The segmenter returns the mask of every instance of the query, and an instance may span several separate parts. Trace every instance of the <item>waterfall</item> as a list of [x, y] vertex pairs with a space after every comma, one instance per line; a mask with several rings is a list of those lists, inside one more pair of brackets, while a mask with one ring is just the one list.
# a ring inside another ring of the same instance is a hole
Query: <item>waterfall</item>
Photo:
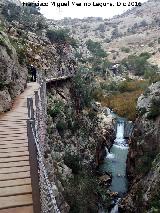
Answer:
[[120, 121], [118, 122], [117, 123], [117, 130], [116, 137], [114, 145], [117, 146], [118, 146], [122, 149], [128, 147], [128, 146], [125, 139], [124, 138], [124, 121]]
[[120, 199], [119, 197], [115, 205], [111, 210], [110, 213], [119, 213], [118, 208], [118, 206]]
[[124, 122], [121, 122], [117, 124], [117, 128], [116, 139], [119, 140], [123, 140], [124, 138]]
[[118, 209], [118, 204], [116, 204], [112, 209], [110, 212], [111, 213], [118, 213], [119, 212]]
[[124, 196], [128, 189], [128, 182], [126, 174], [126, 163], [128, 151], [128, 146], [127, 141], [124, 137], [124, 131], [125, 123], [123, 118], [122, 120], [119, 116], [117, 119], [116, 134], [116, 138], [114, 141], [113, 145], [109, 151], [106, 147], [106, 154], [107, 154], [103, 164], [101, 167], [101, 170], [110, 173], [112, 176], [112, 180], [111, 184], [109, 188], [111, 192], [117, 192], [118, 194], [119, 200], [118, 198], [116, 202], [115, 201], [114, 199], [115, 204], [111, 210], [110, 209], [110, 213], [117, 213], [119, 212], [118, 208], [118, 204], [121, 198]]
[[107, 148], [108, 147], [105, 147], [106, 153], [106, 158], [112, 159], [113, 157], [114, 159], [114, 154], [110, 153]]

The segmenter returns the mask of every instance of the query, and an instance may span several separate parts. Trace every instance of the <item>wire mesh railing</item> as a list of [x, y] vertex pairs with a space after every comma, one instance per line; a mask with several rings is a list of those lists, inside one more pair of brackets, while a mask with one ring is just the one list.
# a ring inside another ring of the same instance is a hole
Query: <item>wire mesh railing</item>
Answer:
[[46, 128], [47, 108], [46, 85], [46, 81], [43, 76], [38, 75], [38, 79], [37, 80], [39, 84], [39, 89], [35, 92], [34, 96], [27, 98], [28, 115], [27, 126], [27, 130], [29, 146], [31, 172], [32, 192], [34, 209], [34, 213], [60, 213], [53, 190], [55, 183], [50, 181], [47, 173], [47, 169], [45, 165], [44, 152], [45, 143], [47, 139], [46, 136]]

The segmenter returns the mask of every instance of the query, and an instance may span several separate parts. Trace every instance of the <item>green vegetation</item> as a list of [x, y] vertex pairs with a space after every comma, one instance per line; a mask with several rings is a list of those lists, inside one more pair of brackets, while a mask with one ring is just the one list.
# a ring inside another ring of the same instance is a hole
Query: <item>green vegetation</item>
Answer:
[[[4, 36], [2, 35], [0, 35], [0, 45], [6, 48], [7, 53], [11, 58], [12, 56], [12, 49], [8, 48], [10, 47], [8, 46]], [[8, 42], [9, 42], [9, 41], [8, 40]]]
[[146, 112], [146, 108], [143, 108], [139, 109], [139, 113], [138, 111], [139, 115], [143, 116], [147, 111]]
[[[157, 213], [159, 212], [160, 206], [160, 191], [159, 187], [155, 187], [157, 188], [156, 189], [153, 193], [152, 191], [152, 198], [149, 204], [149, 209], [151, 209], [151, 211], [149, 212]], [[158, 170], [160, 165], [159, 166], [160, 159], [160, 155], [159, 153], [156, 157], [156, 158], [153, 163], [153, 165], [152, 163], [153, 168]], [[159, 186], [160, 184], [160, 180], [157, 184], [157, 186]]]
[[4, 81], [0, 80], [0, 90], [1, 92], [4, 88], [5, 87], [10, 85]]
[[16, 4], [8, 2], [8, 3], [3, 6], [2, 9], [2, 14], [8, 22], [16, 21], [22, 24], [26, 31], [27, 30], [34, 31], [41, 30], [47, 27], [46, 26], [45, 20], [41, 15], [39, 11], [40, 11], [40, 8], [32, 5], [27, 7], [28, 6], [21, 7], [16, 5]]
[[130, 49], [126, 47], [122, 47], [121, 50], [122, 52], [129, 53], [130, 51]]
[[103, 50], [99, 42], [95, 42], [90, 39], [86, 42], [86, 43], [88, 50], [96, 57], [102, 57], [103, 58], [107, 56], [106, 52]]
[[151, 208], [150, 206], [151, 211], [149, 212], [158, 213], [159, 212], [160, 206], [160, 191], [159, 194], [155, 196], [152, 200], [150, 204]]
[[4, 31], [5, 27], [3, 22], [1, 20], [0, 22], [0, 32]]
[[51, 107], [51, 108], [48, 109], [48, 114], [53, 118], [54, 118], [60, 114], [63, 110], [64, 106], [64, 103], [62, 101], [56, 100], [55, 100]]
[[64, 195], [66, 200], [70, 207], [70, 213], [78, 213], [91, 212], [96, 213], [98, 210], [98, 202], [100, 202], [104, 204], [104, 209], [108, 207], [110, 203], [109, 195], [106, 193], [105, 188], [99, 185], [99, 182], [96, 176], [87, 168], [83, 166], [81, 161], [79, 157], [75, 155], [70, 155], [69, 153], [69, 158], [65, 159], [65, 161], [70, 168], [74, 169], [74, 173], [73, 177], [69, 178], [64, 184], [65, 190]]
[[57, 30], [48, 30], [47, 32], [47, 36], [50, 40], [53, 43], [64, 44], [68, 44], [72, 46], [74, 48], [78, 47], [77, 46], [77, 43], [75, 39], [69, 36], [69, 30], [65, 29], [59, 29]]
[[129, 55], [127, 59], [123, 59], [122, 61], [122, 65], [125, 67], [126, 67], [127, 70], [131, 71], [136, 75], [140, 76], [144, 75], [147, 79], [148, 78], [153, 75], [153, 74], [157, 72], [158, 69], [157, 66], [152, 65], [147, 61], [150, 57], [151, 55], [149, 53], [145, 52], [143, 54], [142, 52], [139, 56], [133, 55]]
[[92, 91], [91, 83], [91, 79], [89, 77], [87, 78], [83, 78], [85, 77], [81, 75], [83, 74], [81, 74], [80, 73], [76, 75], [73, 80], [73, 84], [74, 90], [71, 92], [73, 92], [73, 96], [74, 96], [76, 100], [75, 102], [76, 108], [78, 108], [80, 110], [84, 109], [85, 107], [89, 107], [91, 103], [92, 99], [91, 91]]
[[150, 119], [154, 119], [158, 116], [160, 115], [160, 99], [154, 99], [156, 98], [152, 99], [152, 101], [149, 113], [147, 114], [147, 118]]
[[[16, 5], [16, 4], [9, 2], [8, 3], [4, 5], [2, 9], [2, 13], [7, 20], [8, 21], [10, 22], [15, 21], [21, 21], [23, 20], [24, 22], [27, 17], [28, 14], [28, 16], [33, 15], [40, 15], [40, 11], [39, 13], [40, 8], [32, 6], [28, 7], [21, 7]], [[31, 18], [30, 19], [31, 21]]]
[[138, 161], [139, 163], [136, 164], [136, 170], [137, 174], [145, 174], [152, 168], [152, 164], [155, 157], [155, 154], [146, 152], [147, 153], [143, 153], [143, 156], [140, 157]]
[[105, 25], [104, 24], [100, 24], [96, 30], [98, 30], [103, 33], [105, 32]]
[[14, 20], [14, 21], [18, 21], [21, 15], [22, 10], [20, 6], [15, 5], [17, 4], [11, 3], [7, 3], [9, 4], [5, 4], [2, 9], [2, 13], [7, 20], [7, 21], [11, 21], [10, 22]]
[[119, 37], [120, 35], [118, 29], [118, 27], [114, 27], [116, 28], [112, 31], [112, 34], [111, 39], [115, 39]]
[[10, 40], [11, 44], [12, 44], [16, 51], [18, 56], [18, 60], [21, 65], [24, 65], [26, 63], [27, 59], [27, 52], [24, 39], [15, 40], [11, 39]]
[[65, 129], [66, 129], [66, 124], [63, 120], [59, 120], [56, 125], [56, 127], [61, 137], [63, 137]]
[[82, 168], [81, 161], [80, 162], [80, 157], [78, 155], [67, 153], [66, 152], [64, 158], [64, 162], [71, 170], [72, 168], [72, 173], [74, 174], [78, 174]]
[[153, 47], [154, 46], [154, 42], [150, 42], [148, 45], [149, 47]]
[[[137, 113], [136, 108], [137, 100], [138, 98], [148, 86], [148, 82], [144, 80], [135, 80], [127, 79], [127, 80], [117, 83], [113, 82], [107, 83], [109, 84], [103, 83], [101, 85], [101, 89], [98, 90], [95, 96], [95, 99], [101, 102], [103, 107], [104, 106], [108, 106], [109, 107], [119, 115], [127, 118], [130, 120], [135, 120], [136, 118]], [[108, 95], [104, 95], [107, 91]]]

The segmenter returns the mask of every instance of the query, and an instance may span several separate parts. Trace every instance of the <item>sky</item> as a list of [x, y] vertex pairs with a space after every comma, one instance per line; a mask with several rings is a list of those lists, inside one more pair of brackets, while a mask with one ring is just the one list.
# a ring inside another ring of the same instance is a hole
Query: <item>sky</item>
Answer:
[[[62, 19], [65, 17], [78, 18], [93, 17], [112, 18], [113, 16], [121, 14], [127, 10], [132, 8], [132, 6], [128, 6], [129, 2], [131, 2], [135, 5], [135, 2], [140, 2], [142, 3], [148, 1], [146, 0], [32, 0], [21, 0], [22, 3], [29, 2], [33, 2], [41, 4], [42, 3], [48, 3], [48, 6], [41, 6], [41, 12], [46, 18], [59, 20], [57, 19]], [[67, 6], [60, 6], [59, 8], [57, 3], [67, 3]], [[76, 6], [75, 3], [81, 3], [81, 6]], [[127, 6], [122, 6], [123, 2], [127, 4]], [[107, 6], [103, 5], [102, 3], [108, 3]], [[88, 6], [84, 6], [84, 3], [88, 3]], [[102, 4], [98, 6], [94, 6], [98, 3]], [[115, 6], [109, 6], [110, 3], [114, 5]], [[117, 4], [120, 5], [121, 3], [121, 6], [117, 6]], [[90, 7], [89, 3], [91, 3]], [[51, 4], [53, 3], [54, 5]], [[94, 5], [93, 4], [94, 1]]]

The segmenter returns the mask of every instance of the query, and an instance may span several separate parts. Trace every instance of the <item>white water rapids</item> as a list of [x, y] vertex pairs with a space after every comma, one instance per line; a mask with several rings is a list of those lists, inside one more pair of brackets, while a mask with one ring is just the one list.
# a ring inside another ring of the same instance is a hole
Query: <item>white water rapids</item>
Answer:
[[[127, 191], [128, 186], [126, 174], [126, 162], [128, 151], [128, 146], [127, 142], [124, 138], [124, 121], [120, 119], [119, 119], [117, 123], [117, 125], [116, 138], [110, 151], [110, 153], [106, 147], [106, 154], [107, 152], [106, 158], [102, 167], [101, 166], [101, 170], [108, 172], [112, 174], [112, 182], [110, 188], [111, 191], [114, 192], [118, 192], [119, 197], [122, 197]], [[110, 213], [118, 213], [118, 200], [116, 203], [116, 204], [112, 209]]]

